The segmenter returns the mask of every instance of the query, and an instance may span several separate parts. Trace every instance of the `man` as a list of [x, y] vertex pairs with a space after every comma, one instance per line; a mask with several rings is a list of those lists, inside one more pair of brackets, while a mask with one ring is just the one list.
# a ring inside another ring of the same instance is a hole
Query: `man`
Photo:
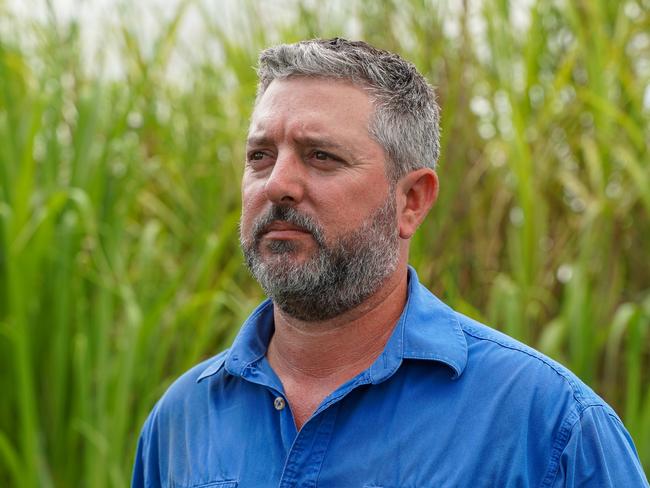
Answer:
[[159, 401], [144, 426], [136, 457], [133, 480], [134, 487], [327, 487], [648, 486], [632, 442], [614, 411], [566, 369], [539, 353], [448, 308], [423, 287], [408, 262], [409, 241], [436, 199], [439, 183], [434, 169], [438, 154], [439, 113], [431, 87], [408, 61], [360, 42], [335, 39], [309, 41], [267, 49], [260, 56], [258, 94], [248, 136], [246, 165], [242, 186], [241, 244], [250, 270], [270, 297], [250, 315], [230, 349], [183, 374]]

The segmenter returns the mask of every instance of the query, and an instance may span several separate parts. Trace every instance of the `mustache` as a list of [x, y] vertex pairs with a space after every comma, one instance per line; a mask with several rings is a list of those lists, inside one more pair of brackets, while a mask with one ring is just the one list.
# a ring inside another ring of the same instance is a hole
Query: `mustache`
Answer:
[[264, 234], [272, 223], [277, 222], [285, 222], [299, 228], [303, 231], [309, 232], [319, 246], [324, 246], [325, 242], [323, 230], [314, 218], [298, 211], [293, 207], [273, 205], [266, 213], [258, 218], [254, 223], [252, 235], [256, 244], [258, 244]]

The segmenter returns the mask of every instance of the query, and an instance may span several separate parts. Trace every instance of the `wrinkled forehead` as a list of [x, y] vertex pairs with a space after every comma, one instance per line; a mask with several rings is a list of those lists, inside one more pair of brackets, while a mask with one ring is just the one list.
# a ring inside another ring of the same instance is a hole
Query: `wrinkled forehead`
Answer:
[[291, 81], [321, 81], [334, 84], [353, 86], [366, 92], [374, 104], [375, 98], [375, 90], [367, 80], [361, 78], [346, 76], [339, 76], [335, 74], [330, 75], [295, 73], [292, 73], [272, 78], [270, 77], [259, 80], [257, 87], [256, 96], [253, 107], [256, 107], [263, 96], [271, 85], [276, 82]]
[[328, 126], [332, 129], [336, 126], [344, 126], [348, 129], [362, 129], [368, 134], [371, 115], [375, 107], [366, 90], [346, 80], [318, 77], [307, 77], [301, 76], [273, 80], [257, 100], [252, 113], [249, 126], [249, 135], [276, 120], [296, 121], [306, 126]]

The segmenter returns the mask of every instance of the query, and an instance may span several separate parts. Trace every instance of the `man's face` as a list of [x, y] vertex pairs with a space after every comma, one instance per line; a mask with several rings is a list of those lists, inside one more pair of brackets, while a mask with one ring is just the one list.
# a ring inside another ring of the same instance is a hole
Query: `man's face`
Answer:
[[318, 79], [291, 78], [272, 82], [258, 103], [252, 117], [247, 144], [247, 162], [242, 184], [243, 206], [241, 222], [241, 244], [249, 267], [267, 293], [283, 311], [302, 320], [325, 320], [356, 306], [377, 290], [387, 276], [395, 270], [398, 254], [398, 237], [394, 193], [385, 173], [383, 149], [368, 133], [372, 104], [366, 92], [347, 82]]

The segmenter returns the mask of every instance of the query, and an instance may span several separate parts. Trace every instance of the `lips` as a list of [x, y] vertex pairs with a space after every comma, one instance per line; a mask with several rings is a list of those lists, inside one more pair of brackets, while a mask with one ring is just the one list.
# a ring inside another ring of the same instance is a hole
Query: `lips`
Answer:
[[253, 224], [252, 235], [257, 246], [263, 240], [284, 240], [288, 241], [293, 240], [304, 240], [310, 238], [314, 240], [320, 246], [324, 241], [322, 232], [315, 218], [301, 212], [290, 206], [281, 206], [273, 205], [268, 211], [258, 217]]
[[261, 236], [272, 239], [289, 239], [311, 234], [310, 232], [303, 228], [285, 221], [273, 221], [270, 225], [266, 226], [261, 232]]

